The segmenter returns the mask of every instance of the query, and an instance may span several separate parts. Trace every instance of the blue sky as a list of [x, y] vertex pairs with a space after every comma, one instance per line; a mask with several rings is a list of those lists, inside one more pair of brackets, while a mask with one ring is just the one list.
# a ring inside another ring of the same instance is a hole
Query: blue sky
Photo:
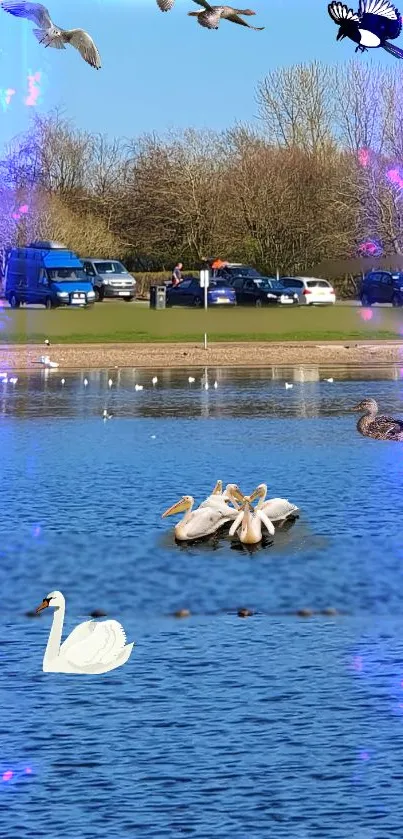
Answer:
[[[326, 0], [247, 0], [257, 15], [250, 23], [267, 27], [263, 32], [254, 32], [223, 21], [218, 31], [207, 31], [185, 13], [198, 7], [190, 0], [176, 0], [175, 9], [165, 14], [160, 12], [154, 0], [46, 0], [53, 21], [65, 28], [81, 27], [89, 31], [99, 48], [103, 66], [99, 72], [88, 66], [74, 49], [69, 47], [64, 52], [43, 48], [31, 34], [32, 24], [0, 11], [0, 88], [16, 90], [7, 108], [0, 106], [1, 144], [28, 126], [30, 115], [35, 108], [42, 113], [59, 104], [80, 128], [113, 136], [136, 136], [145, 131], [157, 131], [188, 126], [218, 129], [228, 127], [236, 121], [251, 121], [257, 114], [254, 93], [257, 82], [274, 67], [315, 60], [333, 62], [347, 61], [354, 56], [354, 45], [347, 40], [336, 44], [337, 28], [328, 16]], [[36, 106], [25, 106], [24, 101], [28, 91], [27, 74], [41, 72], [41, 96]], [[377, 49], [375, 58], [385, 65], [394, 63], [394, 59]], [[366, 54], [359, 59], [367, 63], [371, 58]]]

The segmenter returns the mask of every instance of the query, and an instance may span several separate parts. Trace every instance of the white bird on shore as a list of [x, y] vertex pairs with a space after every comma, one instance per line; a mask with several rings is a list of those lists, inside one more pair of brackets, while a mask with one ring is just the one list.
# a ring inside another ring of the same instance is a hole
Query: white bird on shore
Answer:
[[63, 387], [65, 383], [65, 379], [63, 377], [61, 380], [61, 384]]
[[18, 377], [11, 377], [9, 380], [10, 383], [14, 385], [15, 384], [18, 382]]
[[45, 339], [44, 344], [48, 347], [50, 346], [50, 342], [49, 339]]
[[155, 375], [152, 379], [152, 382], [153, 386], [157, 384], [158, 380], [158, 379]]
[[143, 390], [143, 386], [139, 384], [135, 384], [135, 390], [137, 391], [141, 391]]
[[88, 386], [88, 382], [87, 378], [84, 378], [83, 383], [86, 388]]
[[113, 381], [110, 377], [108, 380], [108, 387], [111, 388], [113, 384]]
[[209, 389], [209, 385], [208, 381], [205, 381], [204, 384], [204, 389], [207, 390]]
[[51, 361], [49, 356], [41, 356], [39, 363], [42, 363], [45, 367], [52, 368], [56, 368], [60, 366], [57, 362]]
[[190, 376], [188, 377], [188, 381], [190, 384], [195, 382], [195, 378]]
[[218, 387], [218, 383], [219, 382], [215, 381], [213, 387], [214, 385], [214, 389], [217, 389]]
[[291, 383], [286, 382], [285, 385], [285, 389], [289, 389], [293, 388], [293, 384]]
[[104, 421], [108, 420], [112, 418], [112, 414], [109, 414], [107, 410], [108, 409], [104, 409], [103, 414], [103, 419]]
[[334, 381], [334, 380], [332, 377], [330, 378], [325, 379], [325, 381], [329, 383], [333, 383]]

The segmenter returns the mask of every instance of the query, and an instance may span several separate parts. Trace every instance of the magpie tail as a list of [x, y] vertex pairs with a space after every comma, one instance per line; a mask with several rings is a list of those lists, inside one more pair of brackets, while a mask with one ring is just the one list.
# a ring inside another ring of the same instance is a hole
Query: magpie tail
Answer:
[[382, 43], [381, 47], [397, 58], [402, 59], [403, 59], [403, 50], [393, 45], [388, 42], [387, 42], [383, 44]]

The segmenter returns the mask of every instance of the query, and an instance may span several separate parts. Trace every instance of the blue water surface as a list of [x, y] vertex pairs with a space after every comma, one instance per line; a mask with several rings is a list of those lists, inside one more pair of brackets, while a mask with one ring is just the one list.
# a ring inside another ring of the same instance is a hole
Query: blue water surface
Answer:
[[[147, 371], [64, 373], [57, 371], [20, 376], [17, 384], [0, 384], [0, 536], [1, 625], [0, 630], [0, 835], [12, 839], [36, 836], [51, 839], [144, 839], [189, 836], [205, 839], [350, 839], [401, 839], [403, 818], [403, 584], [402, 494], [403, 445], [366, 439], [357, 434], [351, 406], [367, 395], [376, 398], [385, 413], [403, 414], [403, 387], [399, 368], [349, 373], [300, 367], [293, 370], [207, 371], [209, 390], [204, 390], [205, 371], [159, 371], [155, 388]], [[264, 480], [271, 496], [287, 497], [301, 508], [301, 517], [290, 529], [276, 533], [273, 544], [251, 553], [226, 537], [189, 548], [174, 544], [172, 519], [161, 519], [161, 513], [185, 492], [201, 502], [219, 478], [249, 492]], [[27, 616], [53, 588], [61, 590], [66, 598], [65, 636], [96, 607], [121, 622], [136, 646], [127, 665], [101, 677], [42, 673], [42, 660], [52, 620], [48, 610], [37, 619]], [[240, 606], [256, 612], [246, 620], [236, 616]], [[177, 619], [172, 613], [189, 608], [189, 618]], [[105, 406], [114, 416], [110, 422], [100, 419]], [[312, 609], [312, 617], [297, 616], [299, 609]], [[320, 614], [330, 606], [339, 614]]]

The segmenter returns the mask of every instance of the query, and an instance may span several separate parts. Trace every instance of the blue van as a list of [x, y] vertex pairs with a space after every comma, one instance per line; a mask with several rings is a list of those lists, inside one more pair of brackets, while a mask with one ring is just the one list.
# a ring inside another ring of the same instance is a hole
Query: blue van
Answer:
[[37, 241], [24, 248], [10, 248], [5, 274], [5, 296], [12, 308], [17, 308], [24, 303], [42, 304], [49, 309], [62, 305], [83, 306], [95, 303], [95, 293], [91, 282], [84, 271], [82, 263], [76, 254], [57, 242], [45, 241]]

